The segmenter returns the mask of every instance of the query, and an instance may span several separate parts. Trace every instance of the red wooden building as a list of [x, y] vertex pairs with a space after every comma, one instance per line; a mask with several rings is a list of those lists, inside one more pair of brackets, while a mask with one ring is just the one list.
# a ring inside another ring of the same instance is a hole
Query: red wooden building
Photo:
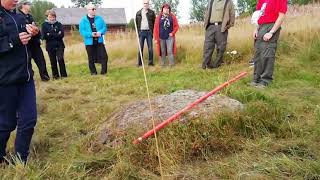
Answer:
[[[114, 32], [125, 31], [127, 24], [125, 12], [125, 8], [98, 8], [97, 11], [97, 15], [102, 16], [108, 27], [108, 32]], [[57, 15], [57, 20], [62, 23], [63, 26], [66, 33], [70, 32], [72, 30], [78, 30], [80, 21], [82, 17], [87, 15], [87, 10], [84, 8], [56, 8], [54, 9]]]

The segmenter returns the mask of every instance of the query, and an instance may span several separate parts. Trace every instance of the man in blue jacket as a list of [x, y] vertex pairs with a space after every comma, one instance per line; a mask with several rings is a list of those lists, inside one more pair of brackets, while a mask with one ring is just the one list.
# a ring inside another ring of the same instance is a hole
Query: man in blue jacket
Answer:
[[84, 42], [88, 56], [88, 62], [91, 75], [97, 75], [97, 71], [95, 65], [95, 63], [101, 63], [101, 73], [102, 75], [107, 73], [107, 67], [108, 57], [104, 44], [104, 37], [103, 37], [107, 30], [107, 27], [105, 22], [101, 16], [96, 16], [96, 8], [93, 4], [89, 3], [86, 7], [88, 11], [88, 14], [81, 19], [79, 26], [80, 33], [83, 37], [84, 38]]
[[15, 149], [15, 153], [22, 162], [26, 163], [29, 152], [29, 148], [37, 118], [36, 101], [36, 95], [32, 69], [27, 45], [32, 36], [36, 35], [37, 31], [35, 26], [31, 24], [27, 25], [24, 17], [20, 14], [16, 13], [15, 9], [17, 2], [16, 0], [0, 0], [1, 3], [0, 8], [0, 163], [3, 163], [6, 155], [6, 146], [11, 133], [16, 129]]

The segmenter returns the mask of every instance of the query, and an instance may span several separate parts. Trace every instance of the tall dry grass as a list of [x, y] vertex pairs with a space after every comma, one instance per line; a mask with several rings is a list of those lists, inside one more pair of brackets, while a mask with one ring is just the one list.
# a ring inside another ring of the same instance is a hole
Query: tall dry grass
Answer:
[[[291, 6], [288, 11], [286, 19], [282, 27], [281, 40], [289, 40], [288, 45], [293, 44], [303, 47], [303, 42], [308, 42], [319, 35], [320, 24], [317, 17], [320, 17], [320, 11], [319, 4], [300, 6]], [[182, 25], [177, 34], [177, 41], [178, 53], [176, 59], [184, 64], [201, 64], [204, 38], [205, 31], [202, 24]], [[106, 46], [108, 51], [110, 63], [116, 66], [118, 65], [123, 66], [136, 64], [137, 52], [137, 42], [134, 30], [121, 33], [106, 34]], [[229, 30], [228, 50], [237, 50], [240, 54], [238, 55], [236, 60], [245, 62], [249, 60], [253, 52], [253, 41], [252, 34], [254, 26], [250, 24], [250, 18], [245, 18], [237, 19], [234, 27]], [[67, 46], [65, 53], [66, 59], [69, 63], [86, 63], [87, 55], [83, 44], [78, 32], [73, 32], [73, 34], [65, 39]], [[146, 46], [145, 46], [145, 53], [147, 57]], [[155, 52], [155, 57], [157, 56]]]

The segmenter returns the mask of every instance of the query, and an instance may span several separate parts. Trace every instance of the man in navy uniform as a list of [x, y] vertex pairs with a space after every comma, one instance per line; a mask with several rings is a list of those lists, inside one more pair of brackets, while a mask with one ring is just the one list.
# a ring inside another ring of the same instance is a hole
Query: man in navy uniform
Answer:
[[27, 46], [32, 36], [37, 35], [37, 27], [31, 24], [26, 25], [25, 19], [21, 14], [17, 14], [15, 10], [17, 4], [17, 0], [0, 0], [1, 4], [0, 5], [0, 164], [5, 161], [7, 143], [11, 133], [16, 129], [15, 150], [15, 155], [24, 163], [26, 163], [29, 153], [29, 147], [33, 134], [37, 119], [36, 100], [36, 95], [32, 69], [31, 67], [30, 56]]
[[[40, 28], [37, 28], [38, 32], [35, 36], [33, 36], [28, 44], [28, 45], [31, 55], [30, 55], [36, 64], [39, 70], [39, 73], [42, 81], [48, 81], [51, 79], [50, 78], [47, 71], [46, 64], [46, 63], [43, 52], [40, 46], [41, 44], [41, 40], [40, 42], [41, 36], [41, 34], [39, 30], [38, 29]], [[20, 10], [16, 13], [20, 13], [25, 16], [26, 20], [26, 24], [31, 24], [35, 25], [35, 22], [31, 14], [30, 15], [31, 7], [31, 2], [27, 0], [23, 0], [19, 2], [18, 6], [18, 10]]]

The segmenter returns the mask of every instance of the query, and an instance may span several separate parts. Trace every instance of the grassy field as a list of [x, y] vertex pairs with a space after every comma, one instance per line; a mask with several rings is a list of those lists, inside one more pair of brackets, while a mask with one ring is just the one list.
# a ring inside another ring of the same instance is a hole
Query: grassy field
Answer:
[[[236, 25], [229, 33], [228, 51], [237, 50], [238, 54], [233, 57], [226, 55], [226, 64], [215, 70], [204, 70], [200, 68], [204, 35], [203, 27], [196, 25], [182, 28], [177, 35], [178, 48], [177, 63], [175, 68], [146, 67], [152, 97], [185, 89], [208, 91], [242, 71], [247, 71], [251, 74], [246, 78], [222, 91], [221, 94], [227, 95], [238, 100], [247, 106], [243, 111], [233, 112], [222, 112], [209, 119], [198, 118], [186, 124], [174, 123], [158, 134], [164, 179], [320, 179], [320, 40], [320, 23], [316, 17], [320, 17], [319, 4], [315, 5], [291, 9], [282, 30], [277, 56], [274, 82], [267, 89], [259, 90], [249, 86], [252, 70], [248, 66], [248, 62], [252, 55], [252, 27], [247, 19], [238, 19]], [[132, 140], [140, 135], [139, 127], [134, 127], [125, 132], [117, 132], [115, 137], [122, 143], [117, 147], [102, 146], [94, 142], [100, 131], [100, 126], [108, 121], [108, 117], [123, 104], [147, 98], [142, 69], [135, 67], [137, 54], [135, 34], [131, 32], [107, 36], [107, 47], [109, 55], [109, 70], [107, 76], [89, 76], [86, 54], [80, 37], [76, 32], [66, 38], [66, 59], [69, 78], [46, 83], [40, 82], [36, 71], [35, 75], [37, 88], [39, 117], [31, 148], [31, 156], [28, 165], [24, 168], [20, 165], [0, 168], [0, 179], [161, 179], [154, 137], [139, 145], [132, 145]], [[13, 151], [13, 136], [9, 143], [9, 150]]]

